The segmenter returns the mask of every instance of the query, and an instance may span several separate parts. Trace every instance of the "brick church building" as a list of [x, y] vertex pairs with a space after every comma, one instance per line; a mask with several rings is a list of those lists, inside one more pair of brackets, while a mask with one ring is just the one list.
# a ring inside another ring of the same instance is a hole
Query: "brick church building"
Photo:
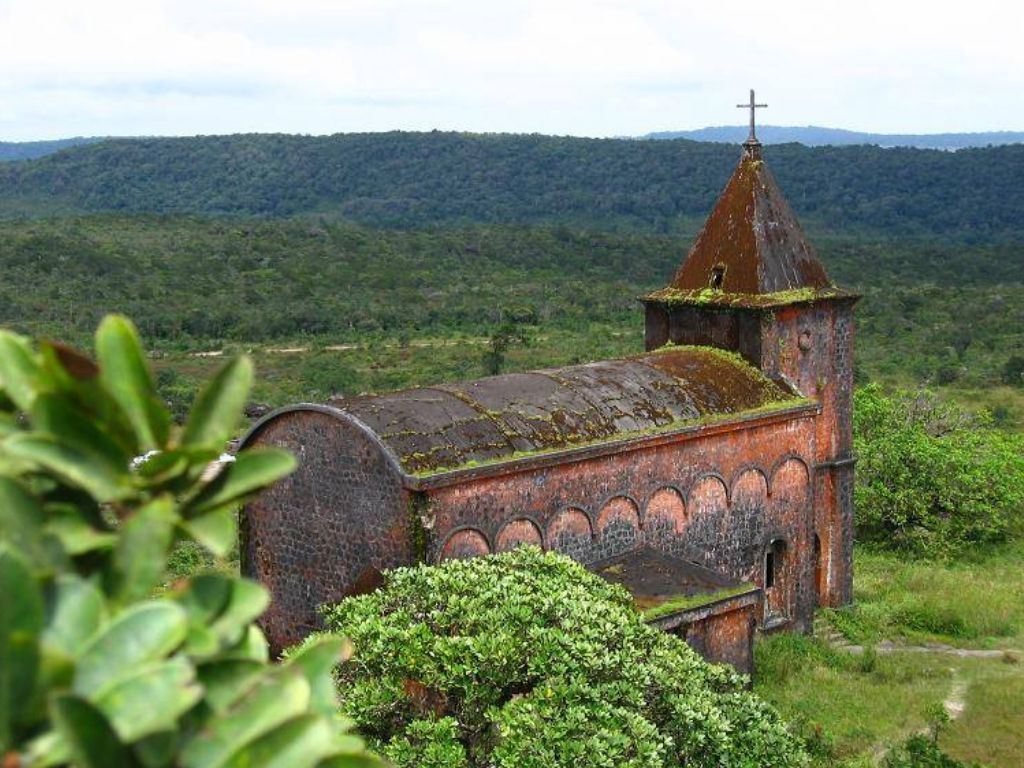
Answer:
[[274, 597], [262, 625], [276, 649], [295, 642], [317, 626], [316, 606], [376, 587], [384, 568], [501, 552], [524, 542], [563, 552], [610, 580], [624, 583], [652, 623], [682, 635], [705, 656], [750, 671], [753, 630], [809, 630], [817, 605], [838, 606], [851, 600], [853, 488], [851, 429], [853, 310], [858, 297], [833, 287], [763, 159], [752, 129], [741, 159], [688, 255], [667, 287], [645, 297], [645, 355], [436, 386], [285, 407], [255, 424], [242, 445], [279, 445], [298, 456], [299, 470], [247, 506], [242, 517], [242, 572], [266, 584]]

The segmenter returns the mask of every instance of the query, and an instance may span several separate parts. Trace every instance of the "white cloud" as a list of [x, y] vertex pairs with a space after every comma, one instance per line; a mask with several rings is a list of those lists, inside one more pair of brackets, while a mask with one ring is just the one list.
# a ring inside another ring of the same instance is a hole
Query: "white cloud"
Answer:
[[1024, 12], [1016, 3], [976, 0], [971, 5], [868, 0], [855, 4], [827, 0], [717, 3], [652, 0], [516, 0], [500, 3], [489, 0], [91, 0], [0, 0], [0, 139], [28, 139], [80, 134], [126, 135], [266, 131], [325, 133], [334, 131], [437, 128], [612, 135], [743, 121], [733, 107], [753, 85], [770, 105], [765, 121], [780, 124], [820, 124], [875, 130], [928, 131], [1024, 128], [1024, 48], [1016, 42]]

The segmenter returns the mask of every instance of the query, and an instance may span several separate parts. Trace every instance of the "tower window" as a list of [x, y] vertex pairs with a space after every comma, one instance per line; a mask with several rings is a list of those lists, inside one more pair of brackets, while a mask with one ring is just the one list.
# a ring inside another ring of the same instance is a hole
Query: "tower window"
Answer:
[[711, 289], [719, 290], [723, 287], [725, 271], [725, 267], [721, 265], [713, 267], [711, 276], [710, 285]]
[[766, 555], [765, 564], [765, 588], [768, 589], [774, 587], [775, 581], [775, 559], [773, 551], [768, 551]]

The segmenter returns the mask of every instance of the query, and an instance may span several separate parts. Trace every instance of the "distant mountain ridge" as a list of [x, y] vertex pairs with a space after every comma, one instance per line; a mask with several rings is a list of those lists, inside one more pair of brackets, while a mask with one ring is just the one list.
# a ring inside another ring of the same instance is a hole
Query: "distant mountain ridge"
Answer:
[[[706, 216], [739, 159], [740, 146], [692, 141], [593, 139], [536, 135], [451, 133], [435, 131], [311, 136], [260, 134], [180, 138], [107, 140], [24, 162], [0, 163], [0, 219], [104, 212], [279, 217], [312, 214], [376, 227], [409, 229], [487, 224], [539, 224], [638, 232], [688, 231]], [[835, 230], [960, 239], [969, 243], [1024, 238], [1024, 144], [952, 152], [860, 146], [808, 148], [795, 143], [769, 147], [764, 153], [788, 200], [806, 225], [819, 223]]]
[[[1024, 143], [1024, 131], [1000, 131], [965, 133], [910, 134], [887, 134], [862, 132], [815, 126], [784, 126], [764, 125], [757, 128], [758, 138], [765, 144], [799, 143], [809, 147], [826, 146], [871, 145], [885, 148], [900, 147], [950, 150]], [[674, 139], [681, 138], [705, 142], [740, 143], [747, 139], [748, 126], [714, 126], [694, 130], [651, 132], [641, 138], [648, 139]]]
[[42, 157], [71, 147], [99, 142], [105, 140], [103, 137], [74, 137], [64, 139], [21, 142], [6, 142], [0, 141], [0, 161], [6, 161], [27, 160]]

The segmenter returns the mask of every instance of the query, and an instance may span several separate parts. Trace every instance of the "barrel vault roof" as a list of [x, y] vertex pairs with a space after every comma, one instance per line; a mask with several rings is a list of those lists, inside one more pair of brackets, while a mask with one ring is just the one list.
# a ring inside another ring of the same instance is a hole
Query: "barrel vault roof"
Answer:
[[408, 389], [384, 395], [364, 395], [334, 399], [328, 404], [352, 415], [376, 433], [397, 457], [403, 469], [410, 474], [427, 475], [478, 465], [668, 430], [703, 420], [719, 420], [754, 410], [789, 407], [799, 398], [735, 355], [707, 347], [676, 347], [635, 357], [601, 361], [587, 364], [495, 376], [458, 384]]

